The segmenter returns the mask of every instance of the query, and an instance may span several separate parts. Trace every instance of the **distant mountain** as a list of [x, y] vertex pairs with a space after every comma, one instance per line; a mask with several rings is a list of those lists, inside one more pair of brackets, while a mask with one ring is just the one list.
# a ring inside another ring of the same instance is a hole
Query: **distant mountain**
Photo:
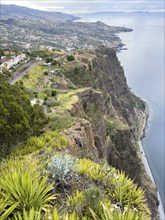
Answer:
[[26, 7], [18, 6], [13, 4], [9, 5], [6, 5], [2, 4], [0, 10], [1, 17], [2, 16], [4, 15], [7, 16], [22, 17], [26, 17], [39, 19], [43, 19], [43, 18], [48, 20], [57, 21], [66, 21], [70, 20], [71, 21], [79, 19], [80, 18], [72, 15], [71, 15], [58, 12], [51, 12], [38, 10], [32, 9]]

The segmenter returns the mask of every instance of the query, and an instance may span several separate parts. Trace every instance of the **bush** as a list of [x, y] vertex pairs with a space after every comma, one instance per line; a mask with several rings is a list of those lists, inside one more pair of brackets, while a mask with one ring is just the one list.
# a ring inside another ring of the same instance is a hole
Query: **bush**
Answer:
[[112, 135], [116, 132], [114, 131], [116, 127], [116, 126], [113, 120], [109, 119], [107, 119], [106, 122], [106, 134], [108, 135]]
[[72, 182], [78, 178], [77, 170], [77, 166], [75, 164], [75, 160], [69, 155], [55, 155], [52, 159], [50, 163], [48, 163], [48, 171], [51, 177], [54, 180], [59, 184], [57, 185], [68, 185], [72, 183]]
[[51, 96], [54, 96], [52, 97], [57, 96], [57, 91], [56, 90], [52, 90], [51, 92]]
[[100, 203], [102, 198], [102, 194], [99, 188], [93, 186], [85, 190], [83, 194], [84, 194], [84, 201], [87, 207], [89, 207], [95, 211], [97, 210], [97, 208]]
[[53, 61], [53, 58], [49, 57], [47, 58], [46, 59], [46, 63], [49, 63]]
[[52, 65], [56, 65], [58, 63], [57, 60], [53, 60], [52, 63]]
[[63, 114], [57, 114], [51, 117], [50, 123], [49, 123], [52, 129], [55, 130], [59, 130], [59, 131], [69, 128], [74, 124], [75, 120], [75, 118], [71, 116], [67, 113], [65, 115]]
[[75, 57], [72, 55], [67, 55], [66, 58], [69, 62], [75, 60]]

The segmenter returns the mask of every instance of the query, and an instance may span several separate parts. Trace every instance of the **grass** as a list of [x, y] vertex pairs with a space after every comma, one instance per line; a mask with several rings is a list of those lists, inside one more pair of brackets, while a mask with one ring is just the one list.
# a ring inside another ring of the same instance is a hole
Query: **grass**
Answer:
[[61, 51], [57, 51], [43, 50], [37, 50], [32, 52], [32, 56], [36, 56], [37, 57], [38, 56], [44, 58], [49, 57], [53, 55], [55, 55], [60, 56], [64, 54], [65, 53]]
[[36, 65], [36, 66], [30, 69], [25, 76], [22, 77], [22, 81], [25, 87], [29, 89], [33, 89], [36, 85], [40, 79], [43, 75], [46, 70], [47, 72], [47, 67], [45, 67], [41, 65]]
[[76, 120], [76, 118], [71, 116], [67, 111], [62, 111], [64, 112], [60, 112], [55, 114], [53, 113], [49, 114], [50, 121], [49, 124], [52, 130], [55, 130], [62, 131], [62, 130], [70, 128], [74, 123]]
[[60, 106], [66, 109], [70, 110], [72, 107], [72, 105], [78, 102], [78, 95], [76, 95], [80, 92], [82, 92], [90, 88], [80, 88], [82, 89], [70, 90], [66, 93], [60, 93], [57, 95], [57, 99], [60, 103]]

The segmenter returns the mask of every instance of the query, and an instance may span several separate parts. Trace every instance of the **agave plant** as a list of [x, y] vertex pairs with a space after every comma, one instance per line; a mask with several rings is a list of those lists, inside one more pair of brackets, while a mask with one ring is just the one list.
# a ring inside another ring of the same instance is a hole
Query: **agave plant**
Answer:
[[[9, 168], [11, 169], [5, 169], [1, 172], [0, 181], [0, 187], [1, 189], [0, 194], [0, 198], [4, 200], [5, 199], [6, 199], [6, 203], [8, 208], [11, 209], [15, 203], [16, 204], [17, 204], [14, 209], [13, 208], [14, 212], [18, 212], [23, 213], [24, 210], [28, 212], [29, 212], [32, 207], [36, 211], [40, 210], [46, 211], [50, 206], [50, 202], [55, 199], [55, 195], [51, 195], [52, 185], [48, 185], [47, 182], [47, 177], [43, 178], [40, 175], [36, 176], [32, 175], [33, 173], [24, 166], [22, 165], [20, 161], [15, 161], [15, 163], [12, 163], [12, 167]], [[5, 213], [6, 211], [5, 207], [4, 207], [2, 212]]]
[[14, 218], [13, 216], [12, 220], [41, 220], [41, 209], [37, 211], [34, 210], [34, 207], [32, 207], [29, 211], [28, 213], [25, 209], [23, 209], [23, 213], [17, 212], [19, 213], [14, 214]]
[[145, 203], [144, 191], [143, 193], [142, 189], [138, 188], [136, 184], [134, 184], [132, 180], [125, 176], [125, 174], [121, 172], [120, 174], [119, 170], [115, 178], [112, 179], [113, 187], [113, 188], [109, 190], [109, 193], [116, 203], [120, 203], [123, 206], [129, 204], [137, 206], [140, 204]]
[[126, 205], [128, 206], [126, 207], [124, 212], [120, 212], [122, 211], [120, 209], [112, 208], [108, 207], [106, 204], [102, 203], [101, 204], [103, 209], [104, 215], [103, 219], [106, 220], [113, 220], [111, 219], [120, 220], [150, 220], [152, 219], [148, 216], [142, 213], [136, 212], [138, 211], [131, 210], [130, 205]]
[[8, 218], [8, 217], [14, 210], [18, 205], [19, 203], [18, 202], [14, 204], [9, 207], [8, 208], [7, 197], [6, 199], [2, 198], [0, 200], [0, 220], [3, 220]]

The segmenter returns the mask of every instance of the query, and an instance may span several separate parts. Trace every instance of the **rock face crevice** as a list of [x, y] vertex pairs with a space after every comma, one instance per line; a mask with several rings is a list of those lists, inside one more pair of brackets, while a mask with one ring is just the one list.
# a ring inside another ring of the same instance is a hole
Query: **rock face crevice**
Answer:
[[[97, 161], [101, 159], [107, 160], [108, 163], [118, 169], [123, 171], [141, 187], [145, 190], [149, 207], [152, 213], [152, 218], [157, 219], [157, 211], [158, 201], [156, 193], [156, 188], [146, 173], [142, 162], [140, 150], [137, 142], [141, 139], [146, 122], [147, 114], [148, 111], [146, 103], [132, 93], [127, 84], [123, 69], [120, 64], [117, 58], [116, 53], [113, 49], [109, 49], [102, 47], [96, 50], [96, 57], [92, 62], [92, 66], [91, 70], [82, 68], [76, 75], [68, 73], [67, 76], [77, 87], [89, 87], [77, 94], [79, 98], [78, 105], [78, 117], [84, 118], [87, 124], [81, 123], [78, 125], [80, 130], [83, 130], [83, 136], [79, 131], [78, 138], [81, 143], [79, 148], [84, 148], [85, 154]], [[77, 131], [74, 126], [68, 132], [73, 133], [72, 138], [75, 141], [77, 137], [75, 138]], [[79, 150], [77, 148], [77, 153], [81, 157], [83, 157]], [[81, 144], [86, 142], [86, 145]], [[75, 113], [73, 105], [73, 111]]]

